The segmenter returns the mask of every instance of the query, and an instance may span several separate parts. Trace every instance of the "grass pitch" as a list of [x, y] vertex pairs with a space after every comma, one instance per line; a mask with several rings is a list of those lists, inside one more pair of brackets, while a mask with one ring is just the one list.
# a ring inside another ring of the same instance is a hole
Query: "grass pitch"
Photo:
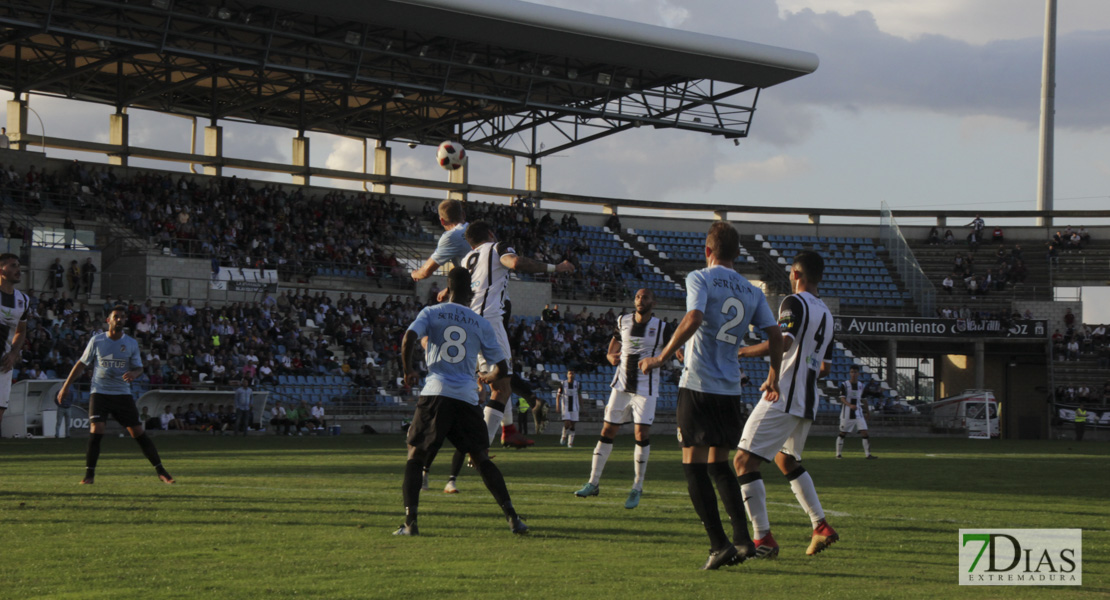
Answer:
[[[708, 541], [689, 503], [674, 436], [655, 436], [642, 505], [633, 511], [622, 508], [632, 479], [632, 433], [618, 439], [596, 499], [572, 496], [588, 477], [594, 438], [580, 435], [576, 449], [561, 448], [553, 436], [540, 436], [537, 447], [526, 451], [494, 450], [517, 508], [533, 530], [526, 536], [513, 536], [475, 471], [464, 470], [458, 496], [442, 494], [451, 451], [445, 448], [433, 469], [432, 490], [421, 495], [420, 538], [390, 536], [402, 520], [400, 487], [405, 454], [401, 436], [261, 437], [157, 436], [156, 443], [177, 485], [161, 485], [133, 440], [106, 437], [95, 486], [80, 486], [85, 440], [0, 440], [0, 598], [471, 598], [941, 598], [1061, 598], [1110, 596], [1110, 446], [1091, 443], [872, 438], [879, 461], [863, 461], [858, 438], [848, 438], [844, 460], [833, 459], [833, 438], [811, 437], [805, 464], [814, 479], [829, 519], [842, 540], [817, 557], [804, 556], [811, 526], [776, 468], [764, 466], [770, 518], [782, 555], [708, 573], [697, 570], [707, 557]], [[1084, 587], [958, 587], [957, 533], [959, 528], [1083, 528]]]

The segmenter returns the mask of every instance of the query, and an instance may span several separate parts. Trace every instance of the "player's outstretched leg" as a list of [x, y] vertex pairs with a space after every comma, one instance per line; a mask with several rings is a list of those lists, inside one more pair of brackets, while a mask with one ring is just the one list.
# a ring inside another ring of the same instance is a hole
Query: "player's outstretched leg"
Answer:
[[79, 483], [83, 485], [90, 485], [94, 483], [95, 477], [95, 471], [100, 453], [101, 449], [101, 445], [104, 434], [100, 433], [90, 433], [86, 453], [86, 470], [84, 478]]
[[406, 464], [402, 488], [403, 500], [405, 508], [405, 521], [399, 529], [393, 535], [419, 535], [417, 522], [419, 501], [422, 479], [422, 474], [425, 461], [415, 457], [409, 459]]
[[528, 531], [528, 527], [516, 512], [512, 504], [503, 475], [495, 464], [485, 456], [479, 456], [473, 452], [472, 457], [477, 464], [477, 468], [486, 486], [503, 512], [513, 534], [523, 534]]
[[753, 542], [756, 547], [756, 557], [761, 558], [773, 558], [778, 555], [779, 549], [778, 545], [771, 533], [766, 507], [766, 492], [760, 471], [753, 471], [737, 476], [737, 482], [740, 486], [745, 508], [753, 528], [752, 534]]
[[865, 454], [865, 458], [870, 460], [879, 458], [871, 453], [870, 447], [869, 436], [865, 430], [862, 434], [862, 444]]
[[719, 494], [729, 516], [733, 530], [733, 543], [738, 551], [734, 564], [738, 564], [756, 556], [756, 548], [748, 532], [744, 500], [740, 485], [731, 468], [725, 460], [708, 464], [708, 470], [717, 488]]
[[144, 431], [133, 437], [140, 447], [144, 455], [155, 469], [160, 481], [167, 484], [171, 484], [176, 483], [174, 479], [166, 470], [162, 465], [158, 452], [154, 444], [145, 431]]
[[634, 458], [634, 483], [625, 504], [625, 509], [633, 509], [637, 507], [641, 498], [648, 460], [650, 456], [650, 439], [639, 439], [635, 441]]
[[460, 450], [456, 450], [452, 458], [450, 475], [444, 489], [444, 493], [453, 494], [459, 493], [457, 486], [457, 479], [462, 469], [466, 454]]
[[683, 466], [687, 482], [690, 499], [710, 539], [711, 545], [710, 554], [702, 570], [714, 570], [726, 565], [733, 564], [738, 552], [725, 533], [720, 518], [716, 496], [706, 463], [684, 463]]
[[599, 482], [613, 447], [613, 438], [602, 435], [599, 439], [592, 457], [590, 478], [586, 484], [579, 490], [575, 492], [575, 495], [580, 497], [595, 496], [599, 495]]
[[813, 525], [813, 533], [810, 544], [806, 552], [807, 556], [819, 553], [838, 540], [839, 536], [827, 523], [811, 477], [803, 467], [799, 465], [785, 475], [790, 482], [791, 488], [800, 504], [810, 517]]

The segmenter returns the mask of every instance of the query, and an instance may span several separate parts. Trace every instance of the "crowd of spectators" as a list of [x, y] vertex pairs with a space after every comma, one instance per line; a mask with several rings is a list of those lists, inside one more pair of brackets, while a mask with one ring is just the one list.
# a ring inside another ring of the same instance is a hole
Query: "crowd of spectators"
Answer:
[[1090, 243], [1091, 238], [1085, 227], [1081, 227], [1075, 231], [1069, 224], [1063, 231], [1059, 230], [1054, 233], [1045, 244], [1047, 249], [1046, 256], [1047, 260], [1053, 265], [1058, 264], [1060, 254], [1063, 252], [1075, 252], [1082, 253], [1084, 247]]
[[1026, 282], [1028, 278], [1028, 270], [1024, 261], [1024, 251], [1019, 243], [1010, 248], [1003, 244], [999, 244], [994, 254], [994, 264], [985, 269], [976, 267], [976, 253], [957, 251], [954, 255], [950, 274], [941, 281], [941, 290], [949, 296], [959, 293], [964, 293], [972, 299], [988, 295], [993, 292], [1001, 292]]
[[1078, 361], [1085, 357], [1096, 359], [1098, 367], [1103, 369], [1110, 368], [1110, 335], [1108, 335], [1109, 326], [1105, 324], [1075, 324], [1075, 316], [1071, 309], [1067, 309], [1064, 318], [1064, 332], [1056, 328], [1051, 337], [1054, 359], [1060, 361]]

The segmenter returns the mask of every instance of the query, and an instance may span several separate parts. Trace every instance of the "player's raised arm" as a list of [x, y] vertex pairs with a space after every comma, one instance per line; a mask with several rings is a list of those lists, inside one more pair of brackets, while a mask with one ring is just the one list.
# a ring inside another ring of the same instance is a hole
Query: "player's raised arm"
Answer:
[[497, 363], [487, 372], [479, 374], [479, 379], [486, 384], [490, 384], [503, 378], [508, 376], [509, 368], [506, 360], [502, 360]]
[[684, 317], [678, 326], [674, 334], [662, 350], [659, 355], [643, 359], [639, 363], [640, 370], [646, 374], [653, 369], [658, 368], [675, 354], [695, 333], [701, 325], [704, 319], [704, 313], [700, 310], [690, 310]]
[[510, 269], [518, 272], [527, 273], [556, 273], [573, 272], [575, 269], [574, 265], [568, 261], [564, 261], [557, 265], [545, 263], [525, 257], [520, 256], [515, 254], [503, 254], [500, 258], [501, 264]]

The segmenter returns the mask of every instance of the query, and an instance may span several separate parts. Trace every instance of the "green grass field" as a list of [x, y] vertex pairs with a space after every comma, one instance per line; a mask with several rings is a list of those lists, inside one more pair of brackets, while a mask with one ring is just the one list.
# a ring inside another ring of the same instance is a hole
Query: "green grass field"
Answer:
[[[548, 435], [528, 451], [495, 450], [516, 506], [533, 530], [526, 537], [513, 536], [474, 470], [465, 469], [457, 497], [441, 493], [450, 456], [445, 450], [433, 471], [432, 490], [422, 495], [420, 538], [390, 536], [402, 520], [400, 485], [405, 450], [401, 436], [257, 437], [160, 436], [155, 439], [177, 486], [161, 485], [132, 440], [106, 437], [95, 486], [77, 486], [83, 472], [84, 439], [0, 441], [0, 598], [229, 598], [278, 597], [349, 598], [936, 598], [1110, 597], [1110, 447], [1105, 444], [874, 438], [877, 461], [863, 461], [857, 437], [848, 439], [844, 460], [833, 459], [833, 438], [812, 437], [806, 463], [841, 542], [816, 557], [805, 557], [810, 525], [781, 476], [765, 470], [770, 518], [783, 552], [777, 560], [752, 561], [716, 572], [700, 572], [709, 542], [690, 505], [673, 435], [655, 437], [642, 504], [632, 512], [622, 507], [632, 479], [632, 435], [619, 437], [597, 498], [579, 499], [572, 494], [588, 477], [594, 438], [581, 436], [575, 449], [562, 448]], [[957, 529], [982, 528], [1083, 528], [1084, 587], [958, 587]]]

